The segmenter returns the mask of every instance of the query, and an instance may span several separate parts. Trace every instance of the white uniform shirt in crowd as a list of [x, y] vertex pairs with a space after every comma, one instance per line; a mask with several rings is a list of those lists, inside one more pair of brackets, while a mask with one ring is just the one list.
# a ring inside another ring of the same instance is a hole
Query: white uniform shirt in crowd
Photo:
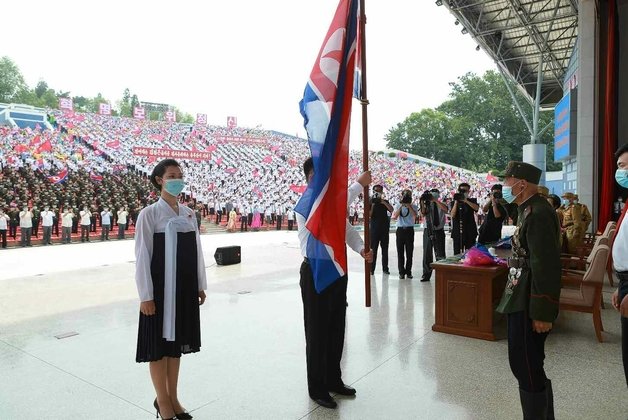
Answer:
[[10, 219], [10, 218], [8, 215], [4, 214], [0, 214], [0, 230], [7, 230], [8, 228], [7, 224]]
[[295, 214], [293, 210], [292, 211], [291, 209], [286, 212], [287, 220], [294, 220], [294, 214]]
[[62, 227], [72, 227], [73, 223], [73, 213], [67, 213], [63, 215], [62, 216]]
[[49, 227], [53, 226], [53, 220], [54, 214], [53, 212], [48, 210], [49, 211], [43, 211], [41, 214], [42, 226], [47, 227]]
[[628, 215], [626, 215], [621, 224], [614, 240], [612, 252], [613, 262], [614, 267], [617, 272], [624, 272], [628, 271]]
[[117, 213], [118, 219], [118, 223], [121, 224], [126, 224], [127, 222], [127, 218], [128, 212], [126, 211], [118, 211]]
[[91, 223], [91, 214], [89, 211], [83, 210], [84, 211], [80, 211], [80, 218], [81, 216], [80, 224], [83, 225], [90, 225]]
[[112, 214], [110, 211], [102, 211], [101, 214], [102, 225], [109, 225], [111, 224], [111, 220]]
[[21, 211], [19, 215], [20, 217], [20, 227], [23, 228], [32, 228], [32, 212], [27, 210], [28, 211]]
[[[358, 253], [360, 253], [364, 247], [364, 243], [359, 234], [351, 224], [346, 219], [346, 244], [353, 250]], [[307, 257], [307, 245], [310, 233], [305, 227], [306, 219], [298, 213], [296, 213], [297, 224], [298, 228], [298, 236], [300, 243], [301, 252], [303, 257]], [[348, 194], [348, 199], [347, 206], [356, 199], [363, 189], [360, 183], [355, 182], [349, 187]]]
[[[177, 215], [165, 200], [161, 199], [157, 202], [147, 207], [140, 212], [136, 225], [135, 240], [136, 268], [135, 278], [139, 296], [141, 302], [154, 300], [153, 291], [153, 286], [151, 274], [151, 263], [153, 247], [153, 237], [154, 233], [164, 233], [168, 222]], [[207, 284], [205, 266], [199, 233], [195, 215], [193, 210], [185, 206], [179, 206], [179, 216], [189, 216], [190, 230], [196, 232], [198, 278], [198, 290], [207, 290]]]

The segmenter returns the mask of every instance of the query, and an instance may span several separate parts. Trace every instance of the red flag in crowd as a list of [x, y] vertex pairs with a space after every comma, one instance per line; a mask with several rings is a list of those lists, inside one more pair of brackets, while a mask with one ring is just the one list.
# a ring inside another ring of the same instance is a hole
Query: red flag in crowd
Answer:
[[52, 150], [52, 146], [50, 142], [50, 140], [47, 140], [39, 146], [36, 151], [36, 153], [49, 152], [53, 151]]
[[93, 172], [91, 173], [90, 174], [90, 179], [96, 182], [102, 182], [103, 178], [104, 177]]
[[120, 147], [120, 141], [117, 139], [106, 143], [106, 145], [108, 148], [112, 148], [117, 149]]
[[41, 136], [39, 135], [37, 135], [30, 141], [29, 146], [31, 147], [38, 146], [41, 140]]

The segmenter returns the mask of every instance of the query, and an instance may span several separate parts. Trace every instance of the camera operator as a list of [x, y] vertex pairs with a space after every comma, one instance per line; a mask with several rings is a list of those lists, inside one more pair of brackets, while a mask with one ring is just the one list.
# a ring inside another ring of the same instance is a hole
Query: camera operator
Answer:
[[389, 241], [390, 219], [388, 213], [393, 213], [393, 207], [385, 198], [382, 185], [375, 185], [373, 188], [373, 194], [371, 198], [370, 217], [370, 234], [371, 248], [373, 251], [373, 261], [371, 267], [371, 274], [374, 274], [377, 258], [378, 247], [381, 246], [382, 252], [382, 268], [384, 274], [390, 274], [388, 264], [388, 253]]
[[482, 225], [480, 226], [479, 231], [478, 243], [485, 244], [496, 242], [501, 239], [502, 226], [508, 215], [506, 208], [504, 206], [505, 200], [503, 200], [501, 184], [496, 184], [491, 187], [491, 192], [488, 197], [488, 201], [483, 205], [483, 211], [486, 216]]
[[453, 240], [454, 250], [454, 254], [460, 254], [465, 250], [471, 248], [475, 243], [477, 235], [477, 227], [475, 219], [475, 213], [480, 209], [477, 203], [477, 199], [469, 197], [470, 185], [467, 183], [461, 183], [458, 188], [458, 193], [454, 194], [451, 211], [452, 227], [451, 235]]
[[440, 201], [440, 194], [439, 190], [435, 188], [426, 192], [420, 197], [420, 205], [421, 213], [425, 218], [425, 227], [423, 233], [423, 274], [420, 282], [425, 282], [430, 281], [432, 271], [431, 264], [434, 260], [434, 253], [437, 261], [445, 258], [445, 235], [444, 231], [445, 219], [448, 209], [446, 205]]
[[[412, 279], [413, 277], [411, 272], [414, 246], [414, 226], [418, 211], [418, 208], [412, 204], [412, 192], [408, 189], [404, 189], [401, 194], [400, 202], [396, 207], [393, 213], [392, 218], [397, 221], [396, 238], [396, 243], [398, 260], [399, 278], [401, 280], [405, 278]], [[404, 250], [405, 252], [405, 263], [404, 260]]]

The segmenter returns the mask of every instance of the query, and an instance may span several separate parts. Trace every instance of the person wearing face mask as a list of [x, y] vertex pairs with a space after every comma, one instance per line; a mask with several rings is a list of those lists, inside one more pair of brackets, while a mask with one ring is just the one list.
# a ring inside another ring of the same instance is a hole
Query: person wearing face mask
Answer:
[[565, 234], [567, 242], [567, 252], [571, 254], [577, 254], [577, 248], [583, 246], [584, 231], [582, 223], [582, 206], [576, 202], [575, 194], [569, 192], [565, 192], [562, 197], [565, 200], [563, 213], [564, 219]]
[[586, 204], [580, 203], [579, 200], [578, 194], [574, 194], [574, 203], [580, 205], [581, 209], [581, 220], [582, 231], [581, 233], [583, 241], [584, 237], [592, 221], [592, 216]]
[[31, 247], [32, 222], [32, 218], [33, 214], [29, 206], [25, 205], [24, 204], [23, 209], [19, 214], [20, 232], [20, 243], [21, 247]]
[[440, 193], [438, 189], [434, 188], [422, 195], [420, 199], [420, 210], [425, 219], [425, 227], [423, 231], [423, 272], [420, 282], [427, 282], [431, 280], [432, 269], [431, 265], [434, 260], [434, 254], [437, 261], [446, 258], [445, 251], [445, 233], [444, 231], [445, 219], [448, 209], [446, 205], [440, 201]]
[[[613, 243], [612, 256], [614, 270], [619, 281], [618, 289], [612, 294], [612, 305], [621, 313], [622, 357], [624, 370], [627, 386], [628, 384], [628, 224], [626, 221], [626, 213], [627, 207], [624, 207], [618, 221], [616, 235]], [[623, 188], [628, 188], [628, 145], [624, 145], [616, 152], [615, 157], [617, 161], [617, 169], [615, 174], [615, 178], [618, 184]]]
[[44, 205], [44, 210], [41, 214], [41, 218], [43, 231], [43, 242], [42, 242], [44, 246], [48, 245], [52, 245], [52, 241], [51, 238], [52, 234], [54, 213], [50, 209], [48, 205]]
[[375, 274], [375, 268], [377, 260], [378, 249], [381, 245], [381, 261], [383, 274], [390, 274], [388, 263], [388, 253], [390, 230], [390, 221], [389, 212], [393, 213], [393, 207], [385, 197], [382, 184], [373, 186], [373, 194], [371, 198], [370, 215], [370, 236], [371, 248], [373, 252], [373, 261], [371, 265], [371, 274]]
[[127, 222], [127, 217], [129, 213], [127, 212], [125, 207], [124, 206], [120, 207], [120, 208], [117, 213], [117, 217], [118, 233], [117, 239], [122, 240], [120, 239], [125, 239], [125, 233]]
[[109, 234], [111, 226], [111, 220], [113, 216], [107, 205], [101, 213], [101, 241], [109, 241]]
[[0, 208], [0, 233], [1, 245], [3, 249], [7, 249], [7, 231], [10, 218], [6, 213], [5, 215], [4, 209]]
[[507, 211], [502, 202], [504, 202], [502, 194], [502, 185], [496, 184], [491, 187], [491, 192], [488, 201], [483, 207], [483, 211], [486, 216], [484, 221], [479, 229], [478, 243], [483, 244], [487, 244], [499, 241], [501, 238], [503, 222], [509, 217]]
[[623, 199], [620, 195], [615, 202], [613, 204], [613, 215], [612, 220], [614, 221], [618, 221], [625, 204], [624, 205]]
[[178, 162], [172, 159], [164, 159], [156, 165], [149, 180], [160, 193], [160, 199], [140, 212], [137, 218], [135, 240], [136, 270], [135, 276], [140, 302], [140, 310], [137, 341], [136, 363], [149, 362], [150, 375], [156, 394], [153, 404], [161, 418], [191, 419], [179, 400], [177, 389], [181, 355], [198, 352], [201, 348], [200, 319], [200, 307], [206, 299], [207, 280], [203, 252], [194, 210], [187, 206], [179, 205], [178, 198], [185, 187], [182, 170]]
[[86, 242], [84, 241], [90, 242], [90, 238], [89, 235], [91, 223], [92, 214], [87, 206], [84, 206], [80, 212], [81, 238], [81, 242]]
[[517, 202], [519, 215], [516, 229], [512, 239], [512, 256], [508, 260], [508, 280], [497, 311], [507, 315], [508, 335], [508, 351], [509, 363], [513, 374], [518, 381], [521, 405], [524, 419], [554, 419], [553, 395], [552, 384], [546, 375], [544, 367], [545, 351], [545, 341], [558, 314], [561, 285], [561, 269], [559, 235], [560, 228], [556, 212], [544, 197], [538, 193], [538, 183], [543, 172], [533, 165], [522, 162], [510, 161], [504, 173], [497, 175], [504, 180], [502, 191], [503, 198], [510, 203]]
[[458, 188], [458, 193], [454, 195], [452, 204], [451, 213], [452, 226], [451, 235], [453, 240], [454, 250], [454, 254], [459, 254], [475, 245], [477, 236], [477, 226], [475, 216], [479, 209], [477, 199], [469, 197], [470, 185], [467, 183], [461, 183]]

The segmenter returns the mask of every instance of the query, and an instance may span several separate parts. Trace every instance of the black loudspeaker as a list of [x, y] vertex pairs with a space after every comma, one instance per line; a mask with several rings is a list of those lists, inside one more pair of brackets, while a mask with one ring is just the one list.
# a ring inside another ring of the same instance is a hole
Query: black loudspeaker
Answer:
[[221, 247], [217, 248], [214, 257], [217, 265], [226, 265], [239, 264], [241, 261], [241, 246], [229, 246], [227, 247]]

